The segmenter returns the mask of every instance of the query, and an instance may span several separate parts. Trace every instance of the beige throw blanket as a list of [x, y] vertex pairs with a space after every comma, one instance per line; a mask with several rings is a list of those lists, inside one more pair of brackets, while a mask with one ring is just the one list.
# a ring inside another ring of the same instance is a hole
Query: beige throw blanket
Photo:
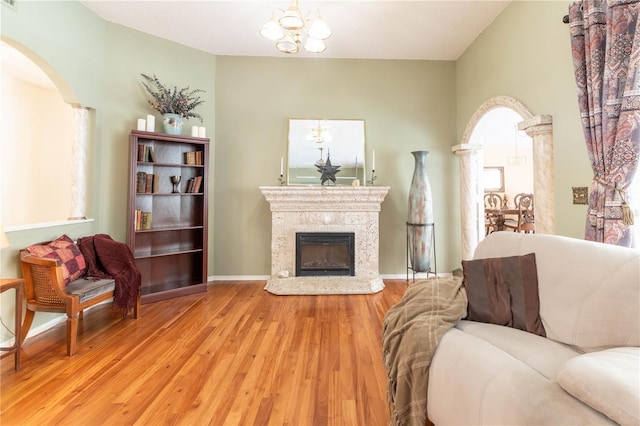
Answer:
[[410, 285], [401, 301], [389, 309], [383, 322], [383, 359], [388, 375], [388, 396], [391, 412], [391, 424], [401, 426], [415, 425], [424, 426], [427, 418], [427, 395], [428, 373], [434, 351], [442, 336], [466, 314], [467, 298], [462, 282], [462, 277], [448, 277], [427, 279]]

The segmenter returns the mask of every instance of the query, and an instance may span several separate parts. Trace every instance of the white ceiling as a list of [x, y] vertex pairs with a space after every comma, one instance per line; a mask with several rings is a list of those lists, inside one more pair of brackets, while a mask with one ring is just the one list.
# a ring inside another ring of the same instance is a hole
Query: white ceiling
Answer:
[[[478, 0], [366, 1], [300, 1], [301, 8], [304, 14], [316, 6], [334, 33], [327, 41], [328, 49], [323, 54], [297, 53], [294, 57], [429, 60], [456, 60], [473, 41], [511, 1]], [[106, 20], [217, 55], [289, 57], [276, 50], [274, 44], [259, 35], [259, 30], [269, 19], [274, 8], [287, 8], [289, 1], [261, 0], [257, 1], [235, 0], [80, 0], [84, 5]], [[54, 88], [53, 84], [41, 70], [19, 52], [0, 42], [0, 65], [3, 73], [43, 87]]]
[[[456, 60], [475, 39], [511, 1], [480, 0], [364, 1], [300, 1], [300, 7], [304, 14], [317, 7], [334, 34], [327, 41], [327, 50], [321, 54], [297, 53], [295, 57], [430, 60]], [[141, 0], [82, 0], [84, 5], [106, 20], [216, 55], [249, 56], [289, 56], [276, 50], [274, 44], [260, 36], [259, 30], [269, 19], [274, 9], [288, 7], [290, 1], [200, 0], [175, 0], [163, 1]]]

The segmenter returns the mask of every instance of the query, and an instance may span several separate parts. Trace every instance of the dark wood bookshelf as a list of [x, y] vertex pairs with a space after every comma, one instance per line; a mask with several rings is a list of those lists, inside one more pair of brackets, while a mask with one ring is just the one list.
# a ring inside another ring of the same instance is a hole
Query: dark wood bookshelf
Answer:
[[[129, 193], [127, 242], [134, 254], [136, 263], [142, 274], [142, 304], [202, 291], [206, 291], [208, 252], [208, 195], [209, 139], [141, 131], [131, 131], [130, 139]], [[139, 172], [151, 175], [155, 192], [139, 192]], [[170, 176], [181, 176], [180, 193], [174, 193]], [[186, 192], [191, 179], [201, 181], [197, 192]], [[152, 153], [141, 155], [141, 146]], [[148, 222], [144, 229], [142, 219], [145, 214]], [[155, 161], [148, 161], [151, 155]]]

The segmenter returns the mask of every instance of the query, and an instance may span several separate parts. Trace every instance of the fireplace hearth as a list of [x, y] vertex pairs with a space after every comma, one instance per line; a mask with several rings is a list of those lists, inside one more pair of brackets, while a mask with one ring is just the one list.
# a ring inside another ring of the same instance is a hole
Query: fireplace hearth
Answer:
[[303, 233], [296, 233], [296, 276], [355, 276], [354, 262], [354, 243], [355, 237], [354, 233], [319, 233], [321, 232]]

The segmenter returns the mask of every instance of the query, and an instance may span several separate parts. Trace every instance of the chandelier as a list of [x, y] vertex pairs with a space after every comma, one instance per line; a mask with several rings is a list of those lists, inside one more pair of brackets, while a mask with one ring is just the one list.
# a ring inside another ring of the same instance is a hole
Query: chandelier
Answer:
[[[326, 50], [326, 46], [324, 40], [328, 39], [332, 34], [330, 29], [321, 17], [319, 10], [315, 8], [309, 11], [305, 19], [300, 9], [298, 0], [292, 0], [290, 6], [285, 10], [279, 8], [274, 10], [270, 20], [264, 25], [260, 31], [261, 35], [270, 40], [276, 42], [276, 48], [284, 53], [293, 54], [299, 52], [301, 43], [305, 50], [312, 53], [320, 53]], [[311, 16], [315, 11], [315, 18], [311, 20]], [[276, 20], [277, 13], [281, 16]]]
[[321, 126], [319, 119], [316, 126], [311, 127], [310, 132], [305, 136], [305, 140], [311, 142], [319, 143], [328, 142], [332, 142], [333, 138], [327, 126]]
[[515, 131], [514, 144], [515, 148], [514, 155], [510, 156], [508, 156], [507, 161], [508, 165], [511, 166], [520, 166], [525, 164], [526, 162], [526, 156], [524, 155], [519, 155], [518, 152], [518, 133], [517, 124], [515, 127]]

